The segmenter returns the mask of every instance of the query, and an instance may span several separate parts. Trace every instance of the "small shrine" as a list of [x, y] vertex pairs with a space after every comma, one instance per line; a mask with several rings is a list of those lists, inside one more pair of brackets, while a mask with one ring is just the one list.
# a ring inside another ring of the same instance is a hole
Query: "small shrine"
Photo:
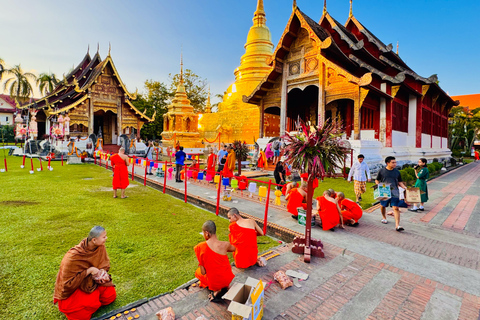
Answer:
[[182, 146], [188, 148], [198, 148], [202, 147], [200, 136], [198, 129], [198, 121], [199, 115], [194, 113], [193, 108], [186, 93], [183, 76], [183, 57], [181, 60], [181, 65], [180, 80], [172, 103], [168, 106], [168, 110], [166, 114], [164, 114], [164, 131], [161, 133], [163, 146], [174, 146], [178, 143]]

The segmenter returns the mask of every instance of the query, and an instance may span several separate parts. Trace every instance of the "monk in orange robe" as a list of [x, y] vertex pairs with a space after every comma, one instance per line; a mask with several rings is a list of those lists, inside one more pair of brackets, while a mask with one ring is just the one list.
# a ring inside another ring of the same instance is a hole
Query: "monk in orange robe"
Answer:
[[114, 167], [114, 171], [113, 182], [112, 182], [114, 193], [113, 197], [117, 199], [117, 189], [121, 189], [121, 198], [128, 198], [125, 195], [125, 190], [129, 184], [128, 167], [129, 163], [129, 159], [125, 152], [125, 148], [121, 147], [118, 154], [114, 154], [110, 159], [112, 164]]
[[307, 191], [307, 186], [306, 182], [302, 182], [301, 187], [299, 188], [293, 188], [290, 192], [285, 198], [288, 202], [287, 203], [287, 211], [292, 214], [292, 218], [297, 219], [298, 217], [298, 213], [297, 208], [300, 207], [304, 209], [306, 209], [307, 205], [305, 201], [306, 201]]
[[210, 153], [207, 160], [207, 174], [214, 176], [215, 174], [215, 168], [217, 161], [217, 156], [213, 151], [212, 153], [212, 149], [209, 149]]
[[475, 158], [475, 161], [479, 161], [480, 159], [480, 154], [478, 150], [475, 150], [474, 154]]
[[239, 268], [247, 268], [256, 264], [258, 252], [257, 241], [257, 236], [262, 236], [264, 235], [263, 231], [253, 219], [243, 219], [236, 208], [232, 208], [228, 211], [227, 215], [230, 222], [229, 229], [230, 232], [229, 237], [230, 242], [236, 249], [233, 255], [236, 267]]
[[288, 195], [293, 188], [297, 188], [298, 186], [298, 182], [294, 181], [289, 183], [288, 183], [282, 186], [282, 190], [281, 190], [283, 195], [286, 196]]
[[260, 149], [259, 158], [257, 164], [257, 168], [260, 168], [261, 170], [262, 171], [268, 168], [268, 164], [265, 152], [264, 151]]
[[236, 156], [232, 146], [230, 144], [227, 148], [228, 155], [226, 161], [224, 168], [222, 172], [222, 173], [224, 177], [228, 177], [230, 178], [234, 176], [233, 172], [235, 169]]
[[363, 211], [361, 207], [355, 202], [351, 200], [346, 198], [343, 192], [338, 192], [337, 195], [338, 199], [338, 203], [342, 211], [341, 212], [343, 217], [343, 221], [347, 224], [355, 227], [359, 225], [358, 221], [363, 216]]
[[341, 223], [341, 228], [344, 228], [343, 222], [343, 218], [341, 214], [340, 208], [336, 200], [332, 198], [329, 190], [325, 190], [323, 196], [317, 197], [317, 208], [319, 217], [321, 220], [323, 230], [329, 230], [334, 231], [334, 228]]
[[206, 241], [199, 244], [194, 247], [194, 250], [199, 263], [199, 266], [195, 272], [195, 277], [199, 279], [201, 287], [208, 287], [212, 292], [209, 296], [209, 300], [213, 302], [220, 302], [223, 294], [227, 292], [228, 288], [234, 277], [227, 253], [235, 251], [235, 247], [228, 242], [218, 240], [216, 233], [216, 226], [214, 222], [209, 220], [202, 225], [203, 235]]
[[54, 304], [58, 303], [59, 310], [66, 315], [67, 319], [72, 320], [86, 320], [91, 319], [92, 314], [101, 306], [111, 304], [116, 298], [116, 293], [115, 288], [108, 273], [110, 266], [109, 258], [106, 251], [105, 244], [107, 238], [105, 229], [99, 226], [95, 226], [91, 230], [87, 238], [83, 239], [79, 244], [69, 250], [62, 260], [55, 284], [54, 299]]

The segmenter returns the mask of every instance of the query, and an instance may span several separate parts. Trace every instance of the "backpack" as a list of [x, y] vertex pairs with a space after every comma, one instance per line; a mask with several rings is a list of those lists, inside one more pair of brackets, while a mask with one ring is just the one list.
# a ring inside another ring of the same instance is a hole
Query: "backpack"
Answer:
[[280, 148], [280, 142], [277, 140], [273, 142], [273, 149], [275, 150], [279, 150]]

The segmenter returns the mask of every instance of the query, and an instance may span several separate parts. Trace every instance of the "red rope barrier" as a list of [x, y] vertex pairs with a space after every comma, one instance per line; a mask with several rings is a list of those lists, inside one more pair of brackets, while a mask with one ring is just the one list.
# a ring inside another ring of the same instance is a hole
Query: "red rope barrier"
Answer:
[[134, 156], [132, 166], [132, 175], [131, 180], [134, 181], [134, 177], [135, 175], [134, 171], [135, 167], [135, 162], [136, 160]]
[[23, 167], [25, 167], [25, 163], [26, 155], [24, 155], [23, 158]]
[[187, 176], [188, 178], [187, 173], [187, 165], [185, 165], [184, 179], [185, 185], [185, 203], [187, 203]]
[[34, 171], [33, 160], [34, 159], [30, 158], [31, 160], [31, 171]]
[[40, 166], [40, 171], [43, 171], [43, 167], [41, 158], [39, 158]]
[[218, 217], [219, 213], [219, 209], [220, 197], [220, 193], [222, 181], [222, 174], [220, 174], [220, 179], [218, 184], [217, 197], [216, 214]]
[[267, 228], [268, 212], [270, 196], [270, 192], [272, 183], [271, 184], [271, 179], [270, 179], [268, 184], [268, 188], [267, 195], [265, 211], [264, 217], [264, 221], [263, 232], [265, 236], [266, 234]]
[[209, 143], [213, 143], [220, 137], [220, 133], [218, 133], [214, 140], [210, 141], [205, 138], [204, 139], [205, 141]]
[[62, 166], [64, 165], [63, 160], [63, 154], [62, 152], [61, 158], [61, 162]]
[[163, 192], [165, 195], [166, 188], [167, 178], [167, 174], [168, 164], [166, 160], [165, 163], [164, 178]]
[[7, 164], [7, 160], [8, 159], [4, 158], [5, 172], [9, 171], [8, 170]]

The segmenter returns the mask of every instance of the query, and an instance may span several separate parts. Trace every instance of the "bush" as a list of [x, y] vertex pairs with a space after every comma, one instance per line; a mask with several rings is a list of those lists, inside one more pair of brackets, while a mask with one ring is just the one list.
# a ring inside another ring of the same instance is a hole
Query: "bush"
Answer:
[[404, 182], [406, 182], [406, 183], [415, 179], [414, 176], [410, 175], [406, 170], [400, 170], [401, 177]]
[[404, 171], [408, 174], [413, 177], [415, 177], [415, 169], [414, 169], [410, 167], [406, 168], [402, 170]]
[[347, 174], [348, 175], [350, 171], [350, 167], [346, 167], [345, 170], [345, 174]]
[[439, 171], [436, 168], [435, 164], [431, 163], [432, 164], [428, 164], [427, 167], [430, 173], [431, 174], [437, 172], [435, 171]]
[[435, 158], [431, 161], [434, 163], [438, 163], [439, 162], [438, 158]]
[[435, 165], [436, 171], [442, 170], [441, 169], [443, 166], [443, 164], [438, 162], [433, 162], [434, 167]]
[[[3, 125], [4, 126], [0, 126], [0, 143], [15, 142], [14, 137], [14, 128], [13, 126]], [[2, 141], [2, 135], [3, 133], [3, 137], [4, 141]]]
[[461, 150], [455, 149], [457, 150], [453, 150], [452, 153], [452, 157], [459, 158], [462, 156]]

